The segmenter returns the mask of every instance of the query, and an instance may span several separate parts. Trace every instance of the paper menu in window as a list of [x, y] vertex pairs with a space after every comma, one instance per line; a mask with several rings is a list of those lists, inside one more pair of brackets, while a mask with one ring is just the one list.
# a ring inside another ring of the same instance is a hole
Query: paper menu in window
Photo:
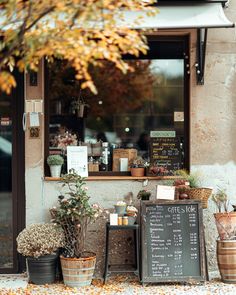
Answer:
[[84, 177], [88, 177], [88, 165], [87, 158], [88, 160], [87, 146], [67, 146], [67, 168], [68, 174], [70, 169], [75, 169], [75, 170], [80, 176]]
[[163, 199], [170, 200], [174, 200], [175, 196], [175, 186], [169, 186], [161, 185], [157, 185], [156, 195], [156, 199]]

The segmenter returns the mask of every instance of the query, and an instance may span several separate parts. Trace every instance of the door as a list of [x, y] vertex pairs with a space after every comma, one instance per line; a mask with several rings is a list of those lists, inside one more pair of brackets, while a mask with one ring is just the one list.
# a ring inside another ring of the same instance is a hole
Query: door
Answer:
[[0, 273], [14, 273], [21, 270], [22, 265], [16, 250], [16, 237], [20, 230], [24, 227], [25, 221], [25, 205], [24, 182], [24, 134], [21, 121], [22, 121], [24, 98], [24, 90], [23, 75], [16, 74], [17, 88], [15, 88], [10, 96], [0, 92]]

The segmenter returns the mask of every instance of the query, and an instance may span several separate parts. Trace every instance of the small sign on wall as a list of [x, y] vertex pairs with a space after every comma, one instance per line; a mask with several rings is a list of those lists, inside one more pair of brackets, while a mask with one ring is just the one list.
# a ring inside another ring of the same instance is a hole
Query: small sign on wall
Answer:
[[170, 200], [174, 200], [175, 196], [175, 186], [158, 185], [157, 186], [156, 195], [156, 199], [163, 199]]
[[80, 176], [84, 177], [88, 177], [88, 163], [87, 161], [88, 157], [87, 146], [67, 146], [67, 166], [68, 174], [70, 169], [74, 169]]

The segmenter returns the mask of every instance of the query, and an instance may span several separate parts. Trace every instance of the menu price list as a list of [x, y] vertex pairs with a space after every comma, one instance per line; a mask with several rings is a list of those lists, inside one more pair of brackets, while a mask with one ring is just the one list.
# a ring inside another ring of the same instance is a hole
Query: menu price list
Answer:
[[146, 215], [148, 235], [147, 236], [147, 247], [148, 251], [147, 255], [148, 263], [148, 275], [154, 277], [160, 278], [188, 276], [199, 276], [200, 270], [200, 259], [199, 238], [198, 215], [198, 208], [196, 204], [191, 205], [181, 204], [176, 205], [151, 205], [146, 208]]
[[160, 166], [164, 166], [169, 170], [175, 169], [180, 169], [181, 165], [181, 154], [180, 143], [178, 139], [176, 138], [153, 138], [151, 142], [151, 162], [155, 162], [157, 161]]

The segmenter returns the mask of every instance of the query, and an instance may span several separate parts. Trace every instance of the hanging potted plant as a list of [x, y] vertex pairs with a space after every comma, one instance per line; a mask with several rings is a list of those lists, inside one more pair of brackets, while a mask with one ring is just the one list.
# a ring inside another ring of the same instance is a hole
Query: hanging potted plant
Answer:
[[221, 276], [223, 282], [230, 283], [236, 283], [235, 271], [236, 255], [236, 212], [229, 210], [230, 204], [227, 195], [224, 189], [219, 188], [216, 193], [212, 195], [212, 199], [215, 203], [217, 207], [218, 212], [214, 214], [217, 230], [219, 235], [219, 239], [217, 241], [217, 260], [219, 269]]
[[63, 278], [65, 284], [71, 287], [87, 286], [91, 284], [92, 277], [94, 272], [96, 260], [96, 254], [85, 250], [85, 243], [88, 225], [92, 222], [102, 213], [102, 209], [96, 204], [91, 205], [89, 202], [89, 197], [87, 194], [87, 190], [85, 186], [84, 178], [77, 174], [74, 169], [71, 169], [69, 173], [64, 175], [62, 179], [62, 186], [67, 188], [65, 195], [60, 195], [58, 198], [59, 206], [49, 209], [54, 222], [62, 226], [65, 237], [65, 244], [62, 250], [62, 254], [60, 256]]
[[60, 177], [61, 173], [61, 169], [64, 162], [64, 158], [62, 156], [58, 155], [49, 155], [47, 158], [47, 164], [48, 164], [50, 168], [50, 172], [52, 177]]
[[26, 257], [27, 270], [29, 281], [35, 284], [47, 284], [55, 282], [56, 276], [56, 271], [58, 259], [58, 249], [64, 245], [64, 236], [63, 232], [60, 227], [54, 224], [46, 223], [34, 224], [30, 225], [20, 232], [16, 240], [17, 242], [17, 251], [21, 254]]
[[86, 117], [87, 113], [87, 109], [89, 106], [90, 105], [86, 103], [83, 98], [81, 94], [81, 90], [80, 89], [79, 95], [80, 96], [76, 99], [72, 101], [72, 113], [77, 114], [77, 117], [82, 118]]

